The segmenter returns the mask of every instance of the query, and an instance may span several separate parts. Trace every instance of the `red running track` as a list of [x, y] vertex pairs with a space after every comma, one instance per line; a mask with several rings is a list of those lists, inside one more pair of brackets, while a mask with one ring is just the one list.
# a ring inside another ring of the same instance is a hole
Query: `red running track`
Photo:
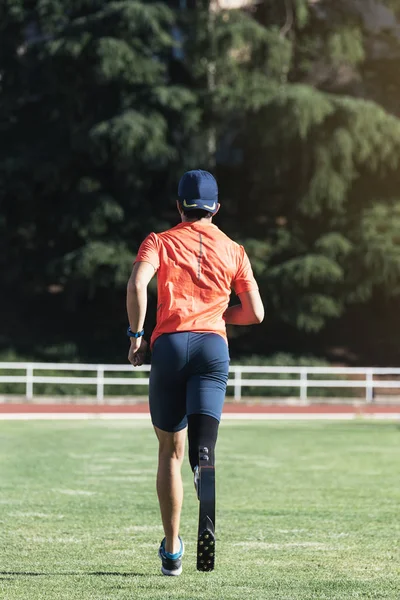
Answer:
[[[328, 404], [318, 404], [297, 406], [283, 405], [238, 404], [228, 403], [224, 407], [224, 414], [239, 414], [304, 415], [350, 414], [359, 415], [380, 415], [395, 414], [400, 416], [400, 404], [394, 405], [377, 405], [371, 404], [358, 406], [339, 404], [334, 405]], [[145, 403], [126, 405], [88, 404], [84, 405], [70, 404], [53, 404], [5, 403], [0, 405], [0, 414], [100, 414], [148, 414], [148, 405]]]

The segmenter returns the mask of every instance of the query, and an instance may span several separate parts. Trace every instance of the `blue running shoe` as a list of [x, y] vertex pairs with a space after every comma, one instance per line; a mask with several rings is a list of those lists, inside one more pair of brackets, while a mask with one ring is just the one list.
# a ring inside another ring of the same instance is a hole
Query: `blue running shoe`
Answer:
[[193, 474], [194, 472], [194, 485], [196, 492], [198, 500], [200, 500], [200, 477], [199, 468], [197, 465], [194, 469]]
[[180, 542], [181, 546], [179, 552], [173, 554], [165, 551], [165, 537], [162, 541], [158, 553], [162, 563], [161, 570], [162, 574], [166, 576], [179, 576], [182, 572], [182, 559], [184, 552], [184, 545], [183, 540], [179, 537]]

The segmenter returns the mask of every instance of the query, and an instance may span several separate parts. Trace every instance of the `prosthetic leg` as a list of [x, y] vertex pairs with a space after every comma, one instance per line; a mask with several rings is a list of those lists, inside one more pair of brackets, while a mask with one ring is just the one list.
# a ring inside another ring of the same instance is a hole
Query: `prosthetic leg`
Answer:
[[209, 450], [205, 447], [199, 447], [199, 455], [197, 489], [200, 504], [199, 511], [198, 544], [197, 542], [197, 570], [202, 571], [211, 571], [214, 569], [215, 555], [215, 467], [210, 464]]

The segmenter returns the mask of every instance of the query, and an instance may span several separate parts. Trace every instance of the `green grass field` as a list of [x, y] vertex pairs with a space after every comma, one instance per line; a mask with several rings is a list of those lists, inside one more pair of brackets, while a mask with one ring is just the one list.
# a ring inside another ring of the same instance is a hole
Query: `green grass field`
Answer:
[[400, 428], [398, 424], [370, 422], [272, 422], [226, 423], [221, 427], [217, 456], [217, 569], [211, 573], [199, 573], [194, 569], [198, 507], [187, 462], [184, 469], [185, 497], [181, 532], [187, 544], [182, 577], [168, 578], [161, 576], [157, 550], [162, 534], [155, 491], [156, 441], [150, 426], [139, 421], [60, 421], [0, 422], [0, 598], [7, 600], [67, 599], [226, 600], [400, 599]]

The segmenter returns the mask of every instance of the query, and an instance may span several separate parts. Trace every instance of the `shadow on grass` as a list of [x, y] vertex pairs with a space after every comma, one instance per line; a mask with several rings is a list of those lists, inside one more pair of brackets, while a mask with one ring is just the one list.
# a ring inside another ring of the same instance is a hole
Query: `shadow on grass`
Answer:
[[97, 576], [130, 577], [145, 577], [149, 576], [143, 573], [129, 572], [109, 572], [105, 571], [89, 572], [38, 572], [16, 571], [0, 571], [0, 579], [6, 579], [2, 576], [8, 576], [7, 579], [10, 579], [10, 576], [36, 577], [45, 576], [71, 576], [82, 575]]
[[109, 572], [97, 571], [99, 572], [96, 572], [82, 573], [85, 574], [93, 576], [112, 576], [131, 577], [148, 577], [148, 574], [140, 573], [134, 573], [136, 572], [129, 573], [113, 572]]

